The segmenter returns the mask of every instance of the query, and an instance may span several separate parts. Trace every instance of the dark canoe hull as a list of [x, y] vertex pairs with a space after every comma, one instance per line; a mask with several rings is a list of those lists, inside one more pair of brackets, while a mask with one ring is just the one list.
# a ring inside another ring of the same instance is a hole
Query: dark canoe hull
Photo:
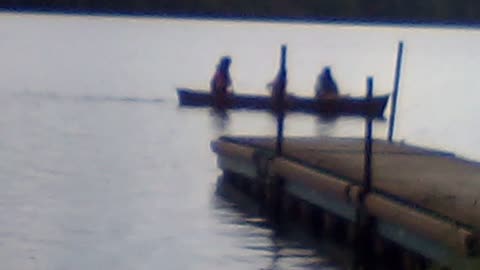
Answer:
[[[334, 99], [317, 100], [312, 98], [290, 96], [288, 99], [288, 111], [299, 112], [317, 114], [330, 114], [353, 115], [357, 115], [377, 117], [382, 117], [389, 97], [387, 94], [382, 96], [376, 96], [370, 99], [355, 97], [341, 97]], [[236, 94], [235, 95], [226, 97], [225, 101], [220, 103], [222, 109], [266, 110], [272, 110], [272, 105], [271, 98], [267, 96]], [[209, 92], [205, 91], [188, 89], [180, 87], [177, 91], [180, 106], [197, 107], [218, 107], [219, 102], [215, 100]]]

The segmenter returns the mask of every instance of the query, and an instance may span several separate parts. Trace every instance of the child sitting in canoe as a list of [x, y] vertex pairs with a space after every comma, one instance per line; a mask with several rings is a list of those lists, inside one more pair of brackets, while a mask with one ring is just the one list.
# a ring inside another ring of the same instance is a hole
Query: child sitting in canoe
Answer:
[[211, 93], [214, 98], [215, 105], [220, 106], [224, 106], [227, 98], [228, 94], [232, 92], [231, 87], [232, 83], [230, 75], [229, 68], [231, 63], [231, 59], [228, 55], [221, 58], [210, 84], [211, 88]]
[[335, 81], [332, 76], [330, 67], [325, 67], [320, 75], [318, 76], [317, 81], [315, 87], [315, 98], [319, 99], [332, 98], [337, 98], [338, 96], [338, 88]]

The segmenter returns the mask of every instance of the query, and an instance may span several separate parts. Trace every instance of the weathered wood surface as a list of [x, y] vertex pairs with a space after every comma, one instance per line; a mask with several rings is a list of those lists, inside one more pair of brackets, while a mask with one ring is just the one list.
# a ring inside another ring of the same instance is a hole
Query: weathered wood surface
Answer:
[[[397, 143], [392, 144], [383, 140], [375, 140], [373, 146], [373, 187], [375, 191], [392, 196], [400, 200], [461, 224], [476, 229], [480, 229], [480, 164], [455, 157], [454, 154]], [[330, 137], [312, 138], [285, 138], [283, 153], [286, 158], [346, 180], [356, 183], [361, 184], [363, 177], [364, 148], [363, 139], [351, 138], [334, 138]], [[251, 146], [273, 152], [275, 142], [274, 138], [258, 137], [222, 137], [221, 140]]]

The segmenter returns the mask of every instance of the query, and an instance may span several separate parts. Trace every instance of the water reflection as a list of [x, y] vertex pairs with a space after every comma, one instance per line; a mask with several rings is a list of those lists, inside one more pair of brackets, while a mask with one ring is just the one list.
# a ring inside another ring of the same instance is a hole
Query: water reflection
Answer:
[[230, 120], [228, 112], [225, 110], [220, 110], [211, 108], [209, 112], [211, 121], [213, 125], [214, 130], [218, 133], [222, 133], [228, 128], [229, 120]]
[[[268, 258], [265, 266], [259, 269], [271, 270], [288, 269], [345, 269], [347, 266], [345, 258], [341, 259], [336, 255], [332, 255], [332, 251], [337, 250], [331, 243], [323, 242], [318, 242], [300, 228], [289, 226], [287, 228], [271, 222], [267, 218], [264, 210], [262, 206], [236, 188], [226, 180], [219, 176], [217, 183], [215, 194], [213, 200], [213, 207], [216, 211], [216, 218], [220, 219], [220, 222], [244, 226], [248, 226], [248, 232], [241, 235], [234, 235], [246, 239], [253, 239], [240, 247], [244, 250], [252, 251], [256, 254]], [[258, 238], [268, 239], [268, 241], [262, 241]], [[338, 262], [342, 262], [341, 266]]]
[[69, 95], [53, 92], [39, 92], [25, 91], [20, 93], [14, 94], [14, 96], [19, 96], [44, 99], [54, 101], [62, 100], [66, 101], [85, 102], [100, 102], [98, 103], [107, 102], [135, 103], [161, 103], [165, 101], [163, 98], [147, 98], [135, 96], [126, 96], [104, 95]]
[[327, 116], [323, 115], [320, 115], [316, 117], [315, 128], [315, 135], [318, 136], [333, 136], [335, 130], [337, 125], [338, 116], [331, 115]]

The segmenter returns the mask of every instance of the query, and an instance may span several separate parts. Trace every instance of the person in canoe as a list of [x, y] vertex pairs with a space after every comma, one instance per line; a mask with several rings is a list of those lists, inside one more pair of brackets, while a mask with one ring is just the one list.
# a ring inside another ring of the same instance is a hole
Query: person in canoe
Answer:
[[[273, 81], [267, 84], [267, 88], [271, 91], [271, 100], [274, 111], [278, 110], [280, 105], [279, 102], [282, 102], [280, 101], [281, 91], [285, 91], [286, 83], [286, 76], [285, 72], [281, 71], [277, 75]], [[284, 95], [284, 106], [287, 105], [288, 101], [288, 97]]]
[[286, 46], [282, 45], [281, 49], [281, 53], [280, 66], [278, 72], [273, 81], [267, 84], [267, 89], [271, 90], [271, 105], [274, 112], [279, 112], [285, 110], [288, 106], [288, 100], [286, 90], [287, 81], [286, 58]]
[[217, 66], [216, 71], [211, 81], [211, 93], [214, 99], [215, 106], [220, 107], [225, 107], [227, 101], [228, 95], [232, 93], [232, 88], [231, 90], [232, 83], [229, 70], [231, 62], [231, 58], [228, 56], [223, 56], [220, 60]]
[[320, 75], [318, 76], [317, 81], [315, 87], [315, 98], [319, 99], [332, 98], [337, 98], [339, 93], [337, 85], [331, 74], [331, 70], [330, 67], [325, 67]]

